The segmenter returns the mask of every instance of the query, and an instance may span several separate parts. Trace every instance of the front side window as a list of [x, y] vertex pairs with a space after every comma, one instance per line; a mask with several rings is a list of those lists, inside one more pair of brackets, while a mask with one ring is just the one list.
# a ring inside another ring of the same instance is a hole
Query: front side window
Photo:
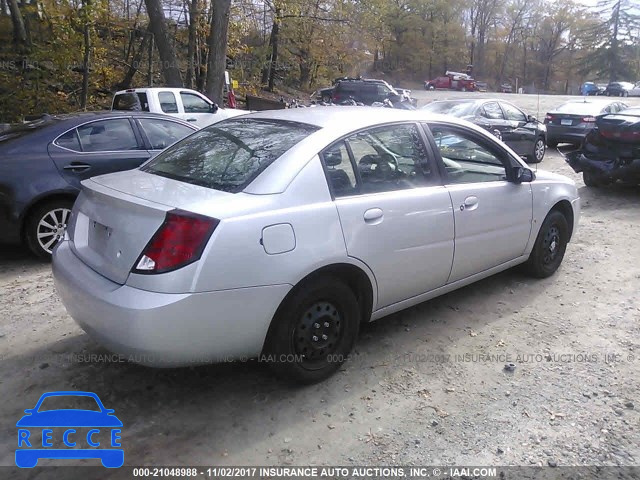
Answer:
[[119, 119], [112, 119], [93, 122], [77, 127], [78, 135], [83, 152], [121, 151], [128, 150], [138, 150], [139, 146], [129, 120], [124, 117]]
[[[333, 193], [336, 197], [353, 194], [367, 194], [422, 187], [432, 183], [433, 175], [429, 165], [426, 149], [416, 125], [393, 125], [364, 130], [351, 136], [323, 152], [324, 159]], [[345, 158], [348, 153], [350, 163]], [[344, 171], [346, 176], [339, 172]]]
[[172, 92], [168, 92], [159, 92], [158, 97], [162, 111], [165, 113], [179, 113], [177, 104], [175, 96]]
[[144, 166], [142, 170], [162, 176], [205, 187], [233, 193], [241, 191], [247, 186], [266, 168], [289, 149], [317, 130], [317, 127], [300, 123], [258, 119], [233, 119], [207, 127], [186, 138], [165, 150]]
[[506, 119], [512, 121], [523, 122], [527, 121], [526, 115], [516, 107], [511, 105], [507, 103], [502, 103], [502, 108], [504, 112]]
[[486, 182], [507, 180], [507, 172], [498, 152], [493, 150], [470, 134], [446, 126], [430, 125], [431, 131], [442, 158], [447, 176], [447, 183], [452, 184]]
[[169, 120], [159, 119], [140, 118], [139, 122], [149, 141], [153, 150], [161, 150], [176, 142], [194, 131], [187, 126]]
[[190, 93], [185, 92], [181, 92], [180, 94], [183, 104], [185, 113], [211, 113], [211, 108], [210, 104], [203, 99], [197, 95]]

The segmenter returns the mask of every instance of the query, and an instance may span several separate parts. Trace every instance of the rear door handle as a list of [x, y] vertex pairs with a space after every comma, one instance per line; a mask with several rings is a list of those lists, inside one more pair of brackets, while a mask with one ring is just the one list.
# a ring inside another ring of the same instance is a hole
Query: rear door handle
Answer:
[[468, 210], [473, 210], [477, 208], [478, 204], [478, 198], [475, 196], [470, 196], [465, 199], [463, 204], [459, 206], [461, 211]]
[[374, 224], [382, 222], [383, 217], [383, 211], [379, 208], [372, 208], [365, 211], [363, 216], [366, 223]]
[[189, 122], [195, 122], [198, 120], [195, 118], [190, 118], [186, 120]]
[[91, 165], [81, 163], [77, 162], [72, 162], [72, 163], [63, 167], [64, 170], [70, 170], [78, 172], [85, 171], [91, 168]]

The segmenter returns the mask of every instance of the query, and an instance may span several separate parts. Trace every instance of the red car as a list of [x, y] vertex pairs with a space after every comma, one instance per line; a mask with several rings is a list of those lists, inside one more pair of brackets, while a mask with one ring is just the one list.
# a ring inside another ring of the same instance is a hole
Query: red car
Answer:
[[425, 90], [445, 89], [449, 89], [463, 91], [477, 91], [477, 86], [474, 79], [468, 75], [463, 73], [447, 71], [445, 75], [424, 82], [424, 86]]

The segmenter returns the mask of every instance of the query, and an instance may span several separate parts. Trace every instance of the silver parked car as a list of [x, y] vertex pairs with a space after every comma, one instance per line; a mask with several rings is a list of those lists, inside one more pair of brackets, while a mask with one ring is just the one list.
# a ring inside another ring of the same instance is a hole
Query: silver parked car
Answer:
[[463, 120], [420, 112], [357, 107], [321, 107], [263, 112], [224, 121], [194, 133], [135, 170], [86, 179], [74, 207], [67, 235], [54, 252], [53, 267], [57, 290], [71, 316], [90, 335], [111, 350], [129, 356], [133, 361], [156, 366], [177, 366], [259, 356], [288, 378], [304, 382], [319, 381], [334, 372], [352, 350], [361, 322], [372, 321], [523, 263], [534, 277], [548, 277], [558, 269], [579, 219], [579, 199], [574, 182], [562, 176], [540, 171], [534, 174], [512, 150], [487, 132]]

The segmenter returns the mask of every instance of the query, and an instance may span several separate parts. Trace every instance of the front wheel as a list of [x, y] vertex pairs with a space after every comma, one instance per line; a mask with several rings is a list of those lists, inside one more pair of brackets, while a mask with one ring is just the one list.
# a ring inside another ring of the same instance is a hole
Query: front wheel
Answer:
[[542, 137], [536, 139], [533, 150], [533, 154], [529, 156], [529, 163], [539, 163], [543, 160], [546, 150], [546, 146], [545, 142]]
[[54, 247], [64, 238], [71, 211], [74, 202], [66, 198], [48, 202], [37, 207], [29, 216], [26, 221], [25, 228], [25, 236], [28, 247], [34, 254], [41, 258], [46, 260], [50, 259]]
[[537, 278], [545, 278], [553, 275], [560, 265], [564, 256], [569, 238], [569, 227], [566, 217], [559, 211], [553, 210], [546, 217], [539, 232], [535, 243], [529, 258], [525, 264], [525, 268], [529, 274]]
[[360, 319], [358, 302], [352, 290], [338, 278], [327, 276], [298, 287], [279, 309], [269, 330], [263, 356], [275, 372], [284, 379], [298, 383], [314, 383], [325, 379], [332, 375], [348, 357], [354, 345], [359, 328]]

